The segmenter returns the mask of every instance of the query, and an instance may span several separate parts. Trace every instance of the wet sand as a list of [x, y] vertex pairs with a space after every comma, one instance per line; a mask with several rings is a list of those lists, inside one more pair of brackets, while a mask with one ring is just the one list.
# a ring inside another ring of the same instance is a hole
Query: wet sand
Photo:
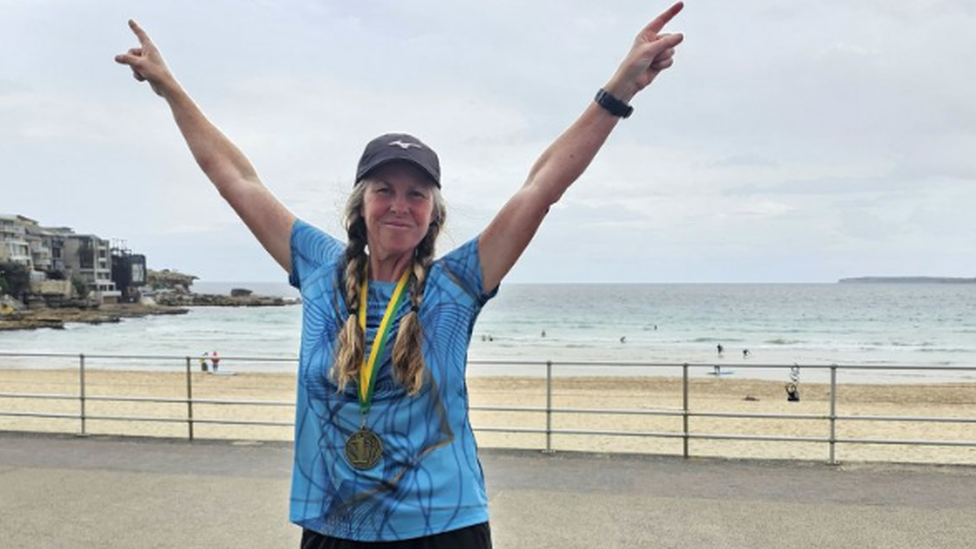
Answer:
[[[683, 406], [681, 379], [658, 377], [556, 377], [551, 397], [554, 409], [627, 410], [627, 414], [587, 414], [576, 412], [553, 412], [552, 429], [669, 434], [665, 437], [553, 434], [550, 442], [554, 450], [682, 454], [683, 418], [679, 415]], [[827, 384], [800, 384], [801, 402], [787, 402], [784, 383], [760, 380], [709, 378], [690, 380], [689, 409], [692, 413], [798, 414], [811, 419], [690, 417], [688, 430], [695, 435], [829, 438], [830, 393]], [[188, 435], [185, 372], [85, 371], [85, 433], [184, 438]], [[296, 377], [290, 374], [244, 373], [229, 376], [192, 373], [194, 436], [200, 438], [243, 440], [291, 440], [291, 426], [215, 425], [206, 421], [258, 421], [288, 424], [293, 420]], [[476, 377], [469, 379], [471, 419], [482, 447], [546, 448], [545, 433], [503, 433], [481, 430], [487, 428], [546, 429], [545, 411], [488, 411], [475, 409], [483, 406], [541, 408], [547, 406], [545, 379], [525, 377]], [[911, 416], [976, 419], [976, 383], [941, 383], [937, 384], [840, 384], [835, 408], [838, 416]], [[35, 418], [0, 416], [0, 430], [81, 433], [78, 370], [28, 370], [0, 368], [0, 394], [70, 395], [71, 400], [0, 397], [0, 412], [22, 412], [72, 415], [73, 419]], [[976, 423], [889, 422], [837, 420], [837, 439], [925, 440], [976, 442]], [[689, 445], [690, 455], [741, 458], [828, 460], [830, 447], [824, 442], [789, 442], [691, 439]], [[837, 443], [836, 458], [840, 461], [867, 461], [976, 464], [976, 448], [887, 444]], [[130, 401], [108, 402], [97, 399], [105, 396], [174, 399], [172, 403]], [[207, 403], [203, 400], [241, 400], [274, 404], [248, 406]], [[130, 422], [102, 419], [108, 416], [140, 417], [148, 421]], [[179, 420], [170, 424], [159, 419]]]

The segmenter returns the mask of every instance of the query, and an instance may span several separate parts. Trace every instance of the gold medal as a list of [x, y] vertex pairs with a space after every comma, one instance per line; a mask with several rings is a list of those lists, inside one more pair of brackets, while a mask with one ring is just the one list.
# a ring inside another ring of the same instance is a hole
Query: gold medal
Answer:
[[364, 427], [351, 435], [347, 440], [345, 447], [345, 457], [349, 464], [356, 469], [363, 470], [371, 469], [377, 465], [382, 455], [382, 443], [377, 434]]

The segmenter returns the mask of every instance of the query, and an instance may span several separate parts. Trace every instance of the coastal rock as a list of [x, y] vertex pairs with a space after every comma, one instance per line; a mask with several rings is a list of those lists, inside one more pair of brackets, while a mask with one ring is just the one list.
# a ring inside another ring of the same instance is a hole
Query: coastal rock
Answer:
[[186, 274], [165, 269], [161, 271], [149, 270], [147, 280], [148, 286], [152, 289], [151, 296], [157, 305], [173, 307], [204, 306], [229, 307], [251, 307], [284, 306], [300, 303], [300, 299], [262, 296], [253, 295], [253, 291], [245, 288], [232, 288], [230, 295], [202, 294], [193, 293], [190, 289], [197, 276]]
[[59, 329], [64, 329], [64, 322], [58, 319], [46, 318], [36, 318], [29, 312], [25, 313], [19, 312], [0, 316], [0, 331], [29, 330], [44, 328]]
[[167, 269], [160, 271], [149, 269], [147, 273], [147, 284], [151, 289], [158, 290], [169, 290], [184, 294], [190, 293], [189, 288], [198, 277], [194, 275], [185, 274]]
[[155, 297], [156, 302], [161, 305], [182, 307], [189, 306], [245, 307], [283, 306], [296, 304], [299, 300], [287, 298], [247, 295], [249, 296], [233, 296], [210, 294], [191, 294], [185, 295], [173, 293], [158, 293]]
[[9, 314], [24, 309], [24, 305], [19, 301], [7, 295], [0, 295], [0, 316]]
[[0, 316], [0, 331], [29, 330], [42, 328], [63, 329], [66, 323], [82, 323], [91, 324], [118, 323], [123, 318], [134, 318], [155, 315], [187, 314], [188, 310], [182, 308], [151, 306], [136, 304], [112, 304], [94, 308], [85, 309], [71, 308], [26, 310]]
[[206, 294], [195, 294], [183, 295], [172, 293], [156, 294], [155, 301], [161, 305], [180, 307], [282, 307], [286, 305], [293, 305], [300, 302], [296, 299], [277, 297], [255, 296], [240, 296], [236, 297], [224, 295]]

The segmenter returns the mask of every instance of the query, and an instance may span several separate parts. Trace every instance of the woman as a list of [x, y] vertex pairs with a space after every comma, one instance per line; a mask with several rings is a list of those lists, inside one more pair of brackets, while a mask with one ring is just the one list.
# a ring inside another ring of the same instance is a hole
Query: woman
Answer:
[[538, 159], [525, 182], [478, 237], [434, 261], [435, 241], [446, 219], [438, 157], [423, 141], [404, 133], [379, 136], [365, 147], [345, 213], [346, 245], [298, 219], [268, 191], [245, 156], [207, 119], [175, 79], [145, 31], [129, 21], [141, 45], [115, 57], [168, 102], [178, 126], [201, 168], [303, 295], [303, 325], [298, 388], [291, 520], [303, 528], [302, 547], [359, 547], [364, 542], [388, 542], [398, 547], [491, 547], [484, 479], [467, 413], [466, 355], [475, 319], [532, 238], [549, 209], [590, 163], [620, 118], [630, 115], [629, 101], [673, 63], [674, 50], [683, 36], [660, 31], [683, 7], [678, 2], [643, 29], [614, 75], [580, 116]]

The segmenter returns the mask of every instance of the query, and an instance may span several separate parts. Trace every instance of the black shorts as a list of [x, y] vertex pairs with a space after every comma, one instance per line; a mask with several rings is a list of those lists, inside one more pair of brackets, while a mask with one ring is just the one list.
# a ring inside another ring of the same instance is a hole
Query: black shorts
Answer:
[[492, 549], [489, 523], [485, 522], [464, 528], [424, 537], [392, 542], [363, 542], [341, 539], [323, 535], [304, 528], [301, 543], [301, 549]]

